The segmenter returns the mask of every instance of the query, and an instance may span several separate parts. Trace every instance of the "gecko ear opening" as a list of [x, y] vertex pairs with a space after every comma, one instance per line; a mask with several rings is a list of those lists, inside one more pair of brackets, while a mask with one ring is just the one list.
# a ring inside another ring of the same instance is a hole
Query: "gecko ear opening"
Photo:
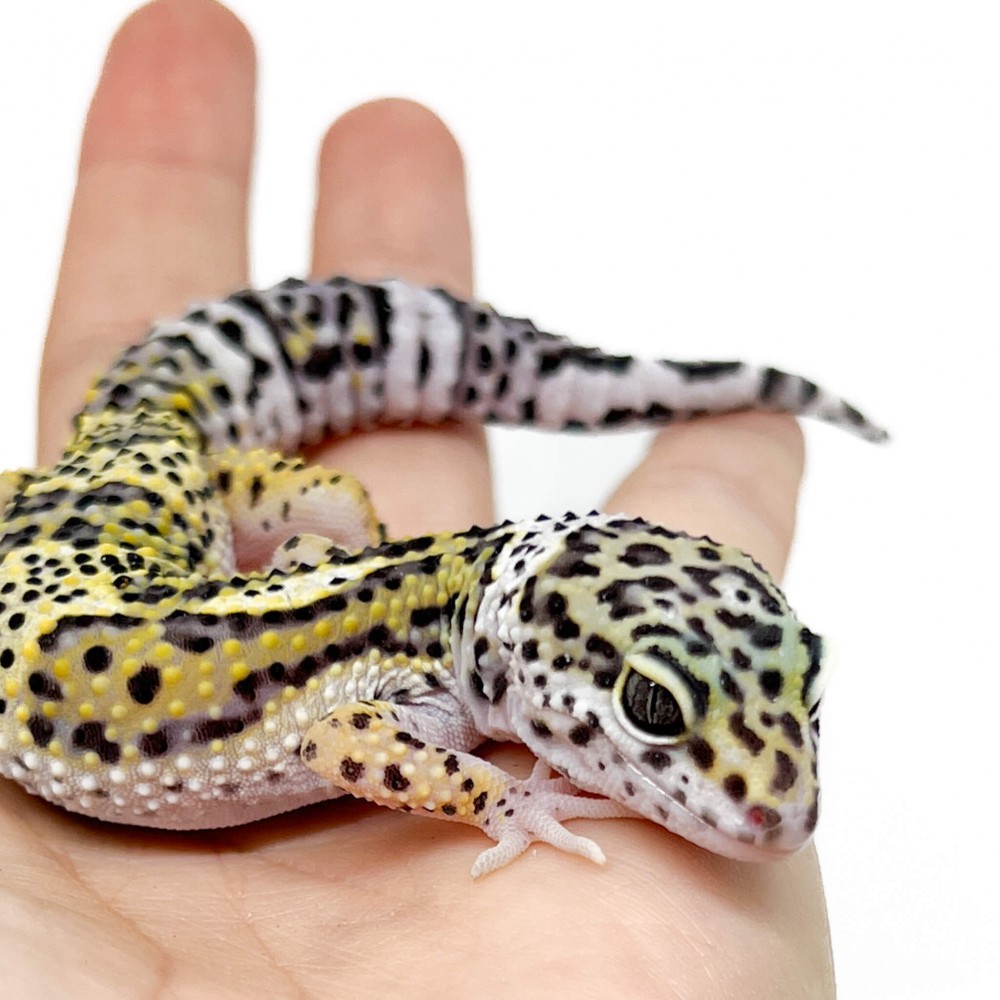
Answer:
[[665, 660], [638, 653], [627, 659], [613, 691], [613, 706], [618, 721], [631, 736], [647, 744], [668, 745], [677, 743], [687, 734], [695, 718], [695, 706], [689, 689], [681, 675]]

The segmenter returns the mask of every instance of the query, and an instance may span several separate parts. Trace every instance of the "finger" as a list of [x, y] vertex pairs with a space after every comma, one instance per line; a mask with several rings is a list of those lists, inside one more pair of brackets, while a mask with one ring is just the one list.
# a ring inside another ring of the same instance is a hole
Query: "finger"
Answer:
[[786, 564], [795, 523], [795, 511], [804, 462], [803, 438], [794, 418], [771, 414], [742, 414], [704, 419], [666, 431], [656, 437], [646, 457], [610, 498], [606, 509], [641, 515], [671, 528], [733, 544], [747, 551], [775, 576], [780, 578]]
[[[323, 278], [337, 273], [368, 280], [394, 276], [422, 284], [441, 286], [464, 298], [472, 295], [472, 255], [463, 161], [454, 139], [438, 118], [420, 105], [400, 100], [382, 100], [356, 108], [337, 121], [328, 132], [321, 151], [313, 249], [313, 273]], [[321, 462], [351, 471], [366, 485], [392, 536], [466, 527], [473, 522], [486, 523], [492, 518], [492, 498], [484, 433], [479, 429], [451, 425], [434, 428], [387, 429], [342, 439], [319, 450]]]
[[39, 450], [42, 461], [50, 461], [68, 437], [70, 416], [80, 406], [86, 388], [123, 345], [138, 340], [153, 318], [177, 314], [193, 299], [231, 291], [245, 281], [248, 176], [253, 136], [254, 57], [251, 40], [240, 22], [218, 4], [204, 0], [158, 0], [129, 17], [112, 41], [84, 131], [76, 190], [41, 372]]

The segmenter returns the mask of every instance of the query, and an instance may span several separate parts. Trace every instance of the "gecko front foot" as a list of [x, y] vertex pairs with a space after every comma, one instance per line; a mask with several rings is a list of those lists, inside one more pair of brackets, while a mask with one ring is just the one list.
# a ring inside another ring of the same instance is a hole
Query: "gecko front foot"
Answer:
[[497, 844], [479, 855], [471, 870], [472, 877], [477, 878], [503, 867], [521, 855], [532, 842], [545, 842], [561, 850], [581, 856], [597, 864], [604, 864], [606, 859], [598, 845], [590, 839], [570, 833], [562, 824], [565, 820], [579, 818], [625, 818], [636, 814], [610, 799], [585, 797], [566, 778], [550, 776], [550, 768], [543, 761], [537, 761], [530, 776], [526, 780], [512, 784], [505, 797], [496, 800], [483, 822], [483, 830], [497, 840]]
[[469, 753], [434, 744], [441, 741], [472, 742], [468, 734], [442, 732], [438, 717], [424, 706], [375, 701], [343, 705], [308, 730], [301, 751], [303, 763], [347, 792], [391, 808], [402, 808], [427, 816], [476, 826], [498, 843], [479, 856], [471, 872], [476, 878], [513, 862], [533, 842], [540, 841], [603, 865], [605, 857], [593, 841], [570, 833], [561, 822], [576, 818], [618, 818], [636, 814], [610, 799], [586, 797], [564, 777], [551, 778], [549, 766], [539, 760], [528, 779], [518, 780], [497, 766]]

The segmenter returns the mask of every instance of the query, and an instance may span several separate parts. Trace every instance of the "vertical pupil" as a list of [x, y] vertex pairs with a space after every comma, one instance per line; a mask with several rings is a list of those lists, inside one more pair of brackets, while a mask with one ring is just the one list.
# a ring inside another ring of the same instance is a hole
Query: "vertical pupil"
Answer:
[[674, 696], [665, 688], [633, 670], [629, 675], [624, 685], [622, 705], [628, 718], [637, 728], [651, 735], [662, 736], [678, 736], [684, 731], [684, 721], [680, 707]]

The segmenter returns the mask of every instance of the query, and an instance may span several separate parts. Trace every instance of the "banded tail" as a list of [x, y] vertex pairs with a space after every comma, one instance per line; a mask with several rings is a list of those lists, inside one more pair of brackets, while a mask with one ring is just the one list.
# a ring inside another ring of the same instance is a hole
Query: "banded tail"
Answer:
[[189, 413], [214, 451], [231, 444], [293, 451], [320, 437], [383, 424], [436, 423], [449, 419], [574, 431], [657, 426], [706, 414], [753, 410], [779, 411], [822, 419], [873, 442], [888, 436], [851, 405], [801, 376], [737, 361], [680, 362], [612, 355], [537, 329], [529, 320], [504, 317], [485, 305], [459, 301], [443, 290], [424, 289], [394, 279], [366, 285], [341, 276], [320, 283], [289, 279], [264, 292], [240, 291], [221, 301], [196, 306], [180, 321], [156, 323], [141, 343], [127, 349], [90, 393], [84, 412], [112, 409], [174, 409]]

